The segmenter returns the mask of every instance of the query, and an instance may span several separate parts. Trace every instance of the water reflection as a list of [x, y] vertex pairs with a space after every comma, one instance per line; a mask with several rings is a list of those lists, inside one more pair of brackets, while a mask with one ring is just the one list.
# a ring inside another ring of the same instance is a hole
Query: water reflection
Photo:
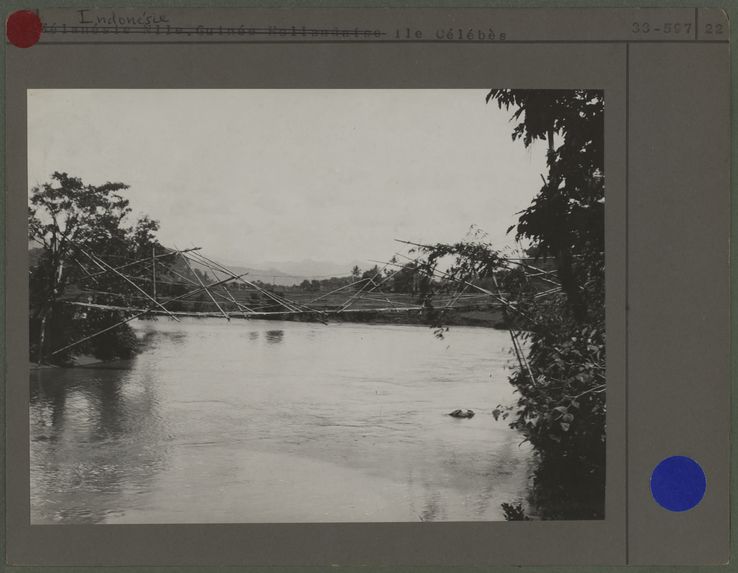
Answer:
[[32, 419], [32, 424], [39, 430], [31, 439], [42, 440], [56, 439], [56, 435], [63, 429], [64, 415], [67, 393], [61, 384], [57, 381], [32, 373], [31, 378], [31, 393], [30, 397], [31, 413], [35, 415]]
[[267, 342], [272, 343], [277, 343], [281, 342], [284, 336], [284, 330], [267, 330], [265, 335]]
[[[455, 329], [441, 342], [426, 328], [342, 324], [322, 325], [254, 320], [228, 323], [214, 319], [133, 323], [147, 349], [133, 361], [87, 368], [35, 370], [31, 375], [31, 479], [33, 523], [125, 523], [502, 520], [501, 503], [525, 499], [531, 460], [530, 450], [519, 446], [521, 437], [491, 415], [493, 406], [515, 400], [506, 378], [509, 364], [505, 332], [468, 328]], [[471, 420], [454, 420], [445, 414], [456, 407], [471, 408], [478, 414]]]
[[161, 431], [157, 400], [151, 376], [144, 376], [138, 381], [128, 380], [128, 371], [117, 369], [40, 369], [31, 373], [31, 435], [33, 518], [43, 522], [69, 522], [82, 523], [103, 521], [114, 512], [115, 500], [126, 490], [145, 491], [166, 456], [166, 449], [159, 447]]

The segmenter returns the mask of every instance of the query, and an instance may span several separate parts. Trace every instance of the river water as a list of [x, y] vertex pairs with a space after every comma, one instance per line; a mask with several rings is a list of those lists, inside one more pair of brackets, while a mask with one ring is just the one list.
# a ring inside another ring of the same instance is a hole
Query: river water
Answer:
[[[144, 351], [133, 360], [86, 367], [34, 370], [31, 374], [31, 523], [140, 523], [462, 521], [503, 519], [500, 503], [525, 501], [532, 462], [531, 451], [520, 435], [490, 414], [497, 403], [513, 404], [515, 397], [507, 380], [511, 359], [508, 332], [477, 327], [453, 327], [443, 340], [435, 338], [430, 329], [420, 326], [283, 322], [254, 320], [184, 319], [180, 322], [163, 319], [131, 323], [144, 343]], [[459, 407], [477, 412], [473, 419], [455, 419], [444, 414]]]

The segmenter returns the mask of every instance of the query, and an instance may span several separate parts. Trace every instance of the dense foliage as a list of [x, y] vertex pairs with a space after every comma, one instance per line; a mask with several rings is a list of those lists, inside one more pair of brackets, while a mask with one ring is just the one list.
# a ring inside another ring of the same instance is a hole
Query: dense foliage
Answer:
[[362, 270], [358, 266], [354, 266], [349, 276], [343, 277], [334, 277], [322, 279], [303, 280], [299, 285], [280, 287], [283, 291], [304, 291], [313, 292], [330, 291], [344, 287], [352, 286], [356, 290], [361, 289], [366, 282], [370, 282], [371, 289], [376, 292], [395, 293], [404, 293], [414, 295], [421, 291], [422, 284], [426, 279], [422, 274], [418, 273], [414, 262], [409, 262], [402, 264], [398, 263], [397, 258], [393, 257], [382, 270], [376, 265], [366, 270]]
[[[97, 293], [116, 290], [113, 285], [121, 282], [91, 257], [92, 253], [105, 260], [130, 260], [144, 256], [158, 246], [156, 239], [157, 223], [146, 216], [128, 225], [130, 212], [129, 201], [120, 194], [129, 187], [121, 183], [106, 183], [100, 186], [85, 185], [80, 179], [64, 173], [54, 172], [51, 181], [31, 189], [28, 217], [29, 239], [37, 245], [31, 265], [29, 281], [30, 297], [30, 358], [35, 361], [62, 364], [68, 363], [75, 354], [88, 353], [102, 359], [130, 357], [135, 350], [135, 338], [127, 325], [122, 325], [68, 351], [53, 353], [68, 343], [118, 323], [126, 316], [124, 312], [90, 308], [84, 309], [64, 304], [64, 297], [70, 288], [79, 288], [80, 283]], [[127, 304], [125, 294], [114, 303], [121, 305]]]
[[[509, 230], [515, 230], [518, 239], [527, 240], [536, 259], [529, 264], [512, 264], [480, 236], [457, 244], [420, 247], [424, 273], [438, 273], [439, 262], [451, 260], [446, 276], [460, 284], [478, 284], [478, 280], [492, 277], [505, 295], [500, 297], [520, 348], [517, 366], [510, 379], [519, 396], [515, 407], [498, 407], [494, 414], [507, 420], [532, 444], [539, 459], [531, 499], [538, 515], [545, 519], [572, 519], [601, 518], [604, 514], [605, 462], [605, 414], [604, 206], [603, 130], [604, 104], [601, 92], [588, 90], [558, 91], [492, 90], [486, 99], [505, 109], [514, 109], [512, 138], [528, 146], [541, 139], [548, 145], [547, 158], [548, 173], [534, 200]], [[508, 519], [522, 519], [519, 507], [505, 503]], [[547, 264], [556, 271], [548, 276], [539, 272]], [[556, 278], [557, 287], [546, 281], [546, 276]]]

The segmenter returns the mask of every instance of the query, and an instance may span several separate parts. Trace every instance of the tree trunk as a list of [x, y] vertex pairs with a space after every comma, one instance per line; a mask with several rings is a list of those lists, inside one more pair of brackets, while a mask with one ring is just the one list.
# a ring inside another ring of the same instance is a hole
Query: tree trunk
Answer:
[[[564, 244], [560, 246], [556, 253], [557, 259], [558, 274], [561, 282], [562, 290], [566, 296], [573, 315], [577, 322], [582, 322], [586, 320], [586, 309], [582, 295], [573, 270], [571, 254], [569, 250], [569, 241], [564, 241]], [[548, 155], [554, 154], [554, 130], [550, 127], [547, 132], [548, 148]], [[549, 180], [548, 184], [551, 189], [558, 189], [559, 184], [558, 180]]]
[[43, 363], [44, 357], [44, 347], [47, 340], [47, 329], [53, 320], [53, 312], [56, 305], [58, 296], [60, 292], [60, 287], [62, 280], [64, 265], [63, 260], [54, 261], [54, 270], [52, 273], [52, 283], [49, 290], [49, 295], [47, 299], [47, 305], [41, 314], [39, 341], [37, 353], [37, 363]]
[[577, 281], [573, 271], [571, 255], [567, 247], [560, 249], [557, 255], [557, 259], [558, 273], [562, 289], [566, 296], [573, 315], [577, 322], [584, 322], [587, 318], [586, 309], [582, 295]]

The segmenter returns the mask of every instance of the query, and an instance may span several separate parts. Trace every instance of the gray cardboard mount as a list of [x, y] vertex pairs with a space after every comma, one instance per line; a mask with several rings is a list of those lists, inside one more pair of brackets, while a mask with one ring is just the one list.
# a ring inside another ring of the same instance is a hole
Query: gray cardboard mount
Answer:
[[[707, 9], [268, 9], [105, 9], [40, 10], [46, 29], [40, 42], [28, 50], [6, 46], [6, 272], [6, 563], [13, 565], [401, 565], [724, 564], [729, 558], [729, 475], [730, 395], [729, 368], [730, 93], [728, 23], [722, 11]], [[30, 526], [28, 349], [26, 89], [95, 88], [597, 88], [606, 91], [606, 253], [608, 378], [606, 518], [602, 521], [300, 524]], [[691, 511], [672, 514], [654, 503], [649, 490], [650, 472], [661, 459], [678, 454], [691, 456], [705, 468], [708, 486], [704, 501]], [[291, 28], [363, 30], [363, 35], [312, 37], [289, 32]], [[97, 25], [97, 16], [139, 17], [142, 30], [125, 32], [125, 24]], [[144, 14], [159, 16], [159, 29], [146, 20]]]

